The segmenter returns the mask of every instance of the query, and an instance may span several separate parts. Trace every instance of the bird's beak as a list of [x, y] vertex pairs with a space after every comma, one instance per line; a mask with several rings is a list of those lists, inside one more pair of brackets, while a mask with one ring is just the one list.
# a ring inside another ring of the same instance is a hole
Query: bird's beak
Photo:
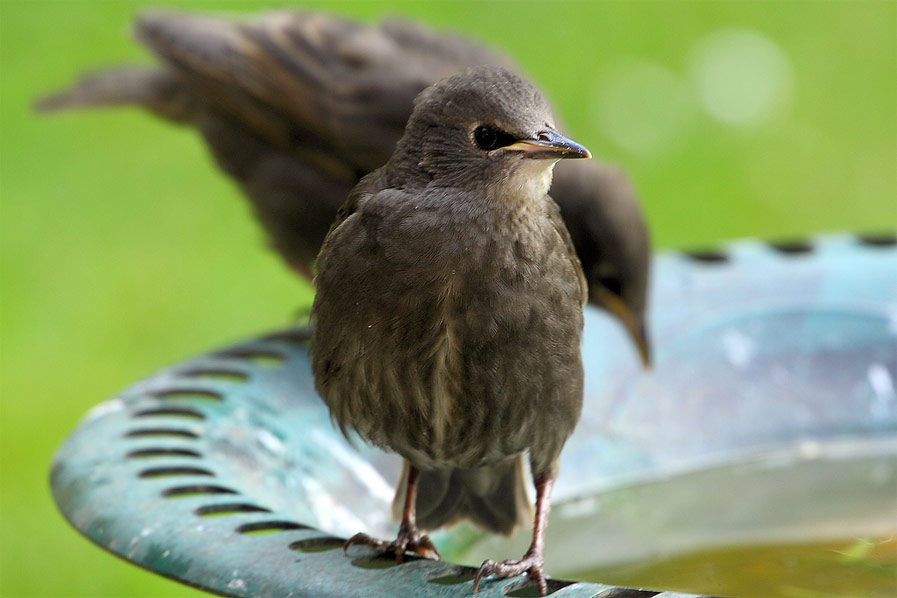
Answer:
[[633, 313], [620, 297], [603, 287], [595, 288], [595, 284], [589, 293], [600, 293], [602, 305], [621, 322], [638, 350], [643, 366], [647, 369], [651, 369], [652, 365], [651, 345], [644, 317]]
[[653, 361], [651, 351], [651, 346], [647, 331], [646, 323], [642, 320], [631, 334], [633, 341], [636, 345], [642, 361], [643, 367], [648, 370], [652, 369], [653, 365]]
[[549, 127], [538, 134], [536, 139], [522, 139], [501, 148], [500, 151], [511, 151], [520, 152], [525, 158], [542, 159], [591, 158], [591, 154], [587, 148]]

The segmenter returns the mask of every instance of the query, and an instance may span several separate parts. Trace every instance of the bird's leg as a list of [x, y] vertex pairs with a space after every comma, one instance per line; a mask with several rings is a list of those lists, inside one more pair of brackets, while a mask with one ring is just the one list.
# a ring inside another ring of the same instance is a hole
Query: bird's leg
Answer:
[[543, 570], [544, 558], [544, 534], [550, 509], [550, 497], [554, 479], [547, 473], [534, 475], [534, 482], [536, 489], [536, 510], [532, 543], [527, 551], [519, 561], [508, 560], [498, 563], [492, 560], [486, 560], [478, 570], [474, 579], [473, 589], [475, 594], [482, 579], [490, 575], [506, 578], [526, 573], [538, 585], [540, 592], [544, 597], [547, 593], [547, 581]]
[[418, 469], [409, 463], [403, 516], [396, 539], [389, 543], [373, 538], [365, 533], [359, 533], [348, 539], [344, 545], [344, 552], [351, 546], [357, 544], [369, 545], [381, 551], [394, 553], [397, 561], [401, 563], [406, 552], [410, 552], [426, 558], [435, 559], [441, 558], [436, 548], [427, 536], [419, 531], [416, 524], [415, 507], [417, 488], [420, 473]]
[[397, 537], [387, 548], [395, 553], [397, 559], [400, 563], [406, 550], [427, 558], [436, 559], [441, 558], [436, 548], [427, 536], [419, 531], [417, 527], [415, 509], [417, 490], [420, 472], [415, 466], [409, 463], [405, 502], [402, 519]]

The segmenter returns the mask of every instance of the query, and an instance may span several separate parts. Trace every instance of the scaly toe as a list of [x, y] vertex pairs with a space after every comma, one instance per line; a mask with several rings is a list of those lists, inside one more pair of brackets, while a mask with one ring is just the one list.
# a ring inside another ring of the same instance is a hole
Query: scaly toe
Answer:
[[437, 560], [441, 559], [439, 552], [428, 537], [417, 533], [401, 534], [392, 542], [386, 542], [372, 537], [364, 533], [357, 533], [346, 541], [343, 545], [344, 554], [354, 545], [362, 545], [369, 546], [382, 553], [390, 553], [394, 555], [398, 563], [403, 563], [406, 552], [430, 559]]
[[351, 546], [358, 545], [363, 545], [370, 546], [379, 551], [385, 551], [388, 546], [386, 542], [374, 538], [364, 533], [359, 532], [347, 540], [343, 545], [343, 550], [345, 554]]
[[441, 557], [435, 547], [427, 536], [415, 532], [404, 535], [401, 534], [391, 543], [385, 549], [394, 553], [398, 562], [402, 562], [404, 558], [405, 553], [411, 553], [426, 558], [440, 561]]
[[422, 534], [418, 539], [414, 546], [409, 548], [413, 553], [428, 559], [437, 560], [441, 560], [441, 556], [437, 549], [428, 536]]
[[477, 593], [481, 580], [495, 573], [497, 563], [492, 560], [486, 560], [481, 565], [474, 578], [473, 588], [473, 592]]
[[544, 574], [542, 559], [532, 556], [526, 556], [519, 561], [508, 560], [499, 563], [486, 559], [479, 569], [474, 579], [473, 591], [477, 593], [481, 580], [491, 575], [501, 578], [506, 578], [526, 574], [536, 583], [543, 597], [547, 594], [547, 580]]

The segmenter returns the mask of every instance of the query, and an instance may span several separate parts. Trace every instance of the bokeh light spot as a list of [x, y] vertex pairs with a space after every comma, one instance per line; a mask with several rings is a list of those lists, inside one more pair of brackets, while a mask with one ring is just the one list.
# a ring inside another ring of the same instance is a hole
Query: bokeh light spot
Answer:
[[789, 102], [793, 85], [793, 77], [790, 61], [783, 51], [770, 39], [756, 32], [742, 29], [727, 29], [717, 31], [698, 42], [691, 53], [690, 62], [691, 75], [696, 86], [701, 105], [711, 116], [724, 123], [741, 126], [757, 125], [767, 121]]
[[603, 134], [618, 146], [631, 153], [644, 156], [656, 156], [670, 151], [681, 138], [693, 119], [694, 111], [694, 102], [686, 81], [671, 71], [655, 63], [646, 61], [627, 60], [614, 65], [601, 77], [596, 90], [593, 113], [595, 119]]

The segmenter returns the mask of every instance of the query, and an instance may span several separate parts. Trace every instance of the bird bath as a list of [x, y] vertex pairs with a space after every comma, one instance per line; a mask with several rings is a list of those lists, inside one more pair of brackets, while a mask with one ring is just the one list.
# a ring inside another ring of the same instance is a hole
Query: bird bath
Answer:
[[[547, 539], [546, 571], [559, 577], [612, 579], [633, 563], [651, 563], [646, 578], [667, 559], [740, 546], [830, 543], [852, 538], [885, 539], [897, 532], [897, 394], [897, 254], [892, 237], [862, 240], [843, 234], [777, 247], [754, 241], [733, 242], [720, 252], [659, 254], [655, 259], [651, 317], [656, 367], [645, 374], [623, 331], [607, 316], [587, 307], [584, 350], [586, 393], [582, 420], [564, 450]], [[88, 538], [123, 558], [168, 577], [223, 595], [366, 596], [469, 596], [474, 568], [484, 558], [513, 557], [526, 548], [527, 529], [509, 539], [482, 535], [463, 525], [432, 535], [448, 562], [413, 560], [399, 566], [361, 546], [340, 552], [341, 539], [360, 530], [387, 538], [395, 533], [388, 516], [399, 459], [358, 442], [354, 448], [332, 427], [327, 410], [315, 394], [307, 356], [308, 330], [291, 329], [210, 353], [159, 372], [92, 410], [56, 454], [50, 478], [54, 497], [65, 517]], [[551, 581], [549, 588], [557, 597], [651, 597], [669, 585], [640, 583], [653, 591], [626, 590], [608, 585]], [[483, 583], [480, 596], [531, 595], [533, 588], [520, 578]], [[893, 589], [897, 575], [891, 561], [878, 572], [883, 586]], [[715, 592], [695, 578], [675, 583], [691, 591]], [[807, 580], [791, 578], [787, 584], [801, 589]], [[762, 585], [762, 574], [740, 570]]]

